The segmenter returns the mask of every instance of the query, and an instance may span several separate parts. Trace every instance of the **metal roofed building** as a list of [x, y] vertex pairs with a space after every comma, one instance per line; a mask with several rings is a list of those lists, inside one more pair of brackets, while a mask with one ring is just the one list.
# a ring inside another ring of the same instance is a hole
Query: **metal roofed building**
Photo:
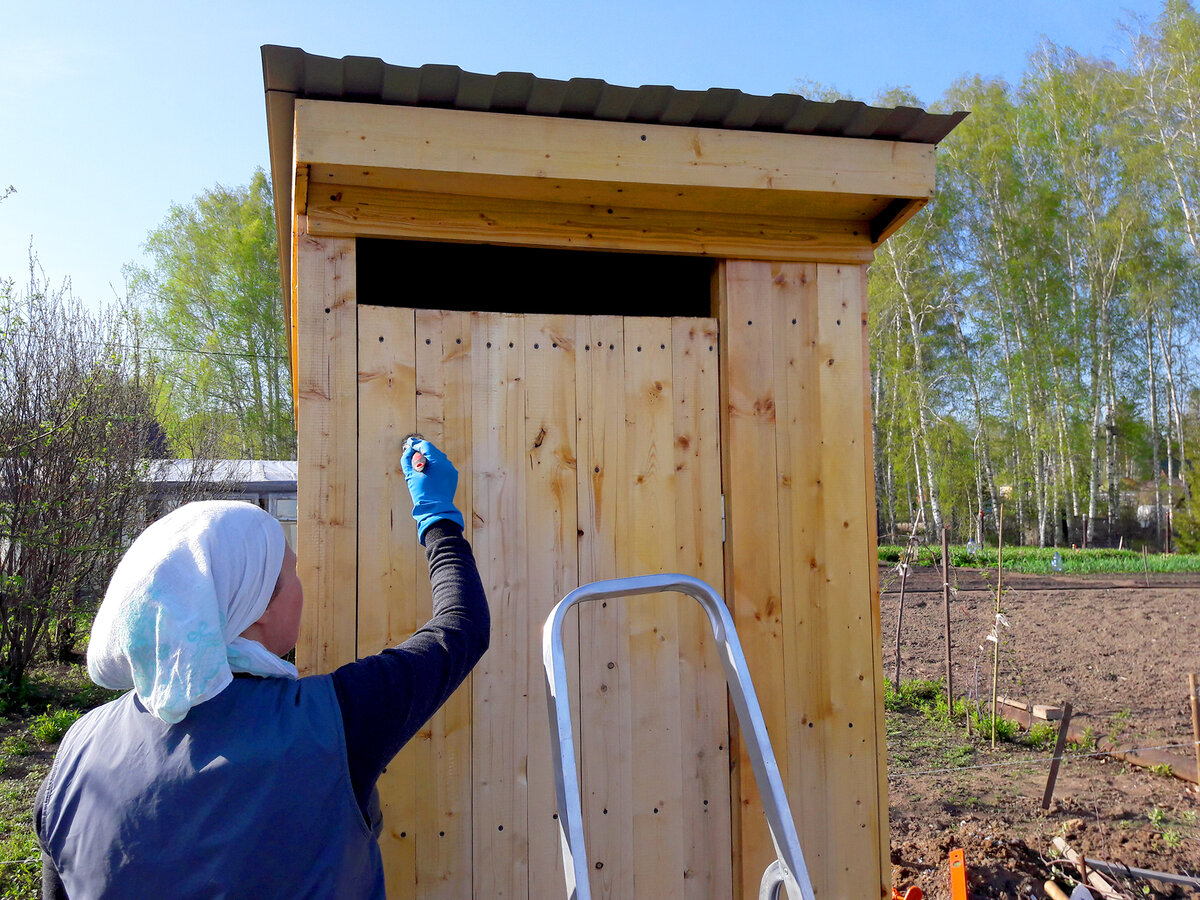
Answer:
[[296, 543], [297, 493], [297, 462], [287, 460], [234, 460], [150, 459], [146, 481], [148, 489], [148, 511], [152, 519], [166, 513], [179, 504], [183, 492], [197, 499], [234, 499], [252, 503], [267, 511], [281, 522], [290, 545], [294, 548]]

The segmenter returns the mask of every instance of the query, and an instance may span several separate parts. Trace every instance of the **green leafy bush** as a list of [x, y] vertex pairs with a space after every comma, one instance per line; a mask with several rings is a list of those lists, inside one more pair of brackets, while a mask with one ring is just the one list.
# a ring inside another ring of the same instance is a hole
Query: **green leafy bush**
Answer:
[[1057, 739], [1058, 727], [1052, 722], [1040, 722], [1034, 724], [1021, 740], [1026, 745], [1037, 750], [1048, 750], [1053, 748]]
[[[998, 715], [995, 717], [995, 732], [997, 740], [1012, 742], [1016, 740], [1020, 730], [1017, 723]], [[992, 731], [993, 716], [985, 710], [977, 709], [972, 712], [972, 723], [982, 737], [990, 739]]]
[[67, 730], [81, 715], [78, 710], [70, 709], [63, 709], [53, 710], [47, 709], [47, 712], [36, 717], [30, 728], [30, 734], [38, 741], [44, 743], [56, 743], [60, 741]]

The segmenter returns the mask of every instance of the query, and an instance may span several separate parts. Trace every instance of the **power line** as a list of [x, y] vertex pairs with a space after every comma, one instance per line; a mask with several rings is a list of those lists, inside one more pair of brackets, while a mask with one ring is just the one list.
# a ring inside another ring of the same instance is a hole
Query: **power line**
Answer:
[[[289, 357], [282, 355], [263, 355], [243, 353], [228, 351], [211, 351], [188, 347], [161, 347], [142, 345], [133, 345], [80, 338], [78, 342], [105, 347], [117, 347], [132, 351], [147, 351], [171, 353], [187, 353], [206, 356], [219, 356], [258, 360], [277, 361], [285, 361]], [[24, 332], [0, 331], [0, 337], [5, 336], [21, 337], [36, 339], [44, 336]]]

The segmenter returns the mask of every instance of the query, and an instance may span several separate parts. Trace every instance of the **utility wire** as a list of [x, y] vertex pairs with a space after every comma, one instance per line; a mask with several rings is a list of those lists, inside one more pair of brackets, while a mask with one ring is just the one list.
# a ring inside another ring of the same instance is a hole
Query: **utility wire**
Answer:
[[[79, 342], [97, 346], [114, 347], [134, 351], [148, 351], [174, 353], [187, 353], [208, 356], [221, 356], [247, 359], [277, 361], [285, 361], [289, 357], [281, 355], [263, 355], [243, 353], [228, 351], [211, 351], [188, 347], [160, 347], [144, 345], [132, 345], [81, 338]], [[0, 331], [0, 337], [6, 336], [21, 337], [36, 339], [44, 336], [22, 332], [6, 332]]]

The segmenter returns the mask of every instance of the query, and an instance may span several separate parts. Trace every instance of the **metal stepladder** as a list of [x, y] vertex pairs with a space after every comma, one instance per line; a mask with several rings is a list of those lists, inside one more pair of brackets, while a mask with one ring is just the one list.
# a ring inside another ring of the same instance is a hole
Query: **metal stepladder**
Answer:
[[543, 661], [545, 669], [561, 843], [568, 900], [592, 900], [582, 818], [582, 808], [562, 635], [566, 612], [577, 603], [664, 592], [678, 592], [692, 597], [704, 608], [713, 631], [730, 694], [759, 789], [777, 858], [769, 864], [760, 883], [759, 900], [778, 900], [786, 894], [787, 900], [815, 900], [779, 770], [732, 618], [720, 596], [711, 586], [693, 577], [674, 573], [607, 580], [584, 585], [567, 594], [553, 609], [543, 625]]

